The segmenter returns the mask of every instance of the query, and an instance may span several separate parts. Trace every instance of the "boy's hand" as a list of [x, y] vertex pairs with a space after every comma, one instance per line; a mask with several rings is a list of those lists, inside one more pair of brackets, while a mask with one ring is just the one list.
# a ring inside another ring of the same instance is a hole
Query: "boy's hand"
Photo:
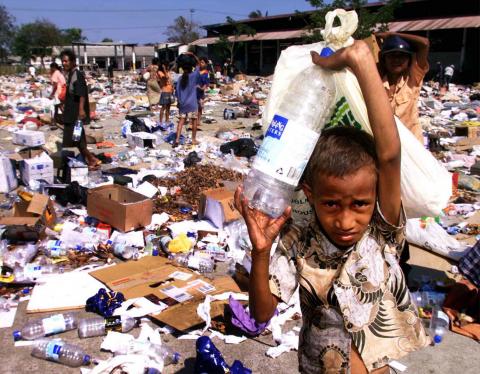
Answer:
[[355, 41], [351, 46], [340, 49], [328, 57], [322, 57], [315, 51], [311, 51], [312, 61], [315, 64], [323, 68], [331, 70], [340, 70], [347, 67], [353, 69], [363, 65], [361, 61], [365, 62], [367, 59], [371, 59], [371, 63], [375, 61], [366, 43], [362, 41]]
[[261, 254], [265, 254], [269, 255], [272, 244], [283, 226], [289, 218], [291, 213], [291, 208], [287, 207], [282, 216], [276, 218], [272, 218], [259, 210], [253, 209], [248, 206], [248, 200], [243, 195], [243, 191], [242, 187], [238, 187], [235, 193], [235, 205], [237, 209], [241, 214], [245, 220], [249, 234], [250, 239], [252, 243], [254, 253]]

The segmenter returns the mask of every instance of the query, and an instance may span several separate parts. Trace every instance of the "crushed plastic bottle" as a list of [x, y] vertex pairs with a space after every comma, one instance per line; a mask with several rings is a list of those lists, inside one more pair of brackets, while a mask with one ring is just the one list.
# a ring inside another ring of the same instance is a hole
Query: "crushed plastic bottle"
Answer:
[[34, 281], [38, 279], [42, 275], [46, 274], [50, 274], [63, 273], [63, 267], [55, 265], [42, 265], [36, 264], [30, 263], [32, 264], [27, 264], [24, 268], [16, 267], [15, 266], [14, 273], [15, 282], [20, 282]]
[[5, 253], [3, 256], [3, 263], [13, 269], [18, 266], [23, 268], [27, 264], [35, 257], [38, 251], [35, 244], [28, 244], [24, 246], [20, 246], [13, 250]]
[[56, 258], [61, 257], [67, 255], [68, 249], [67, 244], [59, 240], [48, 240], [45, 245], [45, 247], [43, 250], [44, 254], [48, 257], [52, 258]]
[[137, 260], [139, 257], [139, 252], [138, 248], [128, 245], [125, 243], [118, 243], [113, 245], [113, 251], [115, 255], [125, 260]]
[[127, 316], [113, 316], [111, 317], [103, 318], [99, 317], [87, 318], [81, 319], [78, 323], [78, 334], [80, 338], [85, 338], [106, 335], [108, 331], [128, 332], [134, 328], [138, 324], [138, 320], [134, 318]]
[[177, 255], [171, 257], [172, 262], [177, 265], [183, 267], [190, 268], [196, 270], [201, 273], [212, 273], [215, 267], [215, 263], [212, 259], [208, 258], [204, 258], [193, 255]]
[[56, 314], [45, 318], [28, 321], [21, 330], [17, 330], [12, 333], [15, 340], [33, 340], [50, 335], [59, 333], [77, 328], [77, 313], [65, 313], [61, 314]]
[[72, 344], [66, 343], [60, 340], [43, 340], [34, 345], [31, 355], [35, 357], [60, 363], [72, 367], [79, 367], [83, 365], [89, 365], [91, 361], [91, 357], [85, 353], [85, 352], [82, 348]]
[[243, 191], [251, 206], [273, 217], [279, 217], [290, 203], [295, 189], [309, 160], [323, 128], [329, 119], [334, 109], [335, 91], [335, 85], [333, 75], [320, 67], [312, 65], [299, 74], [285, 92], [287, 92], [279, 106], [278, 112], [274, 115], [261, 146], [253, 162], [252, 169], [245, 180]]

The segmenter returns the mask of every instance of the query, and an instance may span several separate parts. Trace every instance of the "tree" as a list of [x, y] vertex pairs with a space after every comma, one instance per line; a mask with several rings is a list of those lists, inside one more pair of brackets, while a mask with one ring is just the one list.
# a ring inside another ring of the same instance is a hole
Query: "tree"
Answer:
[[34, 22], [25, 24], [20, 27], [13, 42], [13, 48], [14, 52], [25, 60], [29, 59], [33, 55], [37, 55], [41, 57], [42, 64], [43, 66], [43, 58], [47, 55], [51, 54], [51, 47], [53, 46], [62, 44], [62, 33], [54, 24], [47, 20], [43, 19]]
[[325, 0], [308, 0], [312, 6], [318, 9], [313, 12], [308, 21], [308, 30], [311, 32], [305, 38], [309, 42], [323, 40], [319, 30], [324, 28], [325, 24], [325, 16], [327, 12], [339, 8], [349, 9], [357, 11], [359, 22], [358, 27], [353, 36], [356, 39], [362, 39], [367, 37], [376, 31], [388, 31], [388, 23], [393, 19], [394, 12], [404, 0], [387, 0], [384, 5], [374, 12], [365, 7], [369, 1], [365, 0], [334, 0], [329, 4], [325, 4]]
[[263, 15], [261, 11], [261, 10], [256, 9], [258, 10], [251, 11], [248, 16], [248, 18], [252, 19], [261, 18]]
[[188, 21], [184, 16], [180, 16], [175, 19], [173, 24], [167, 27], [166, 35], [168, 36], [167, 42], [174, 42], [182, 44], [188, 44], [195, 40], [199, 39], [199, 25], [192, 21]]
[[241, 35], [253, 36], [256, 34], [256, 30], [248, 25], [238, 22], [228, 16], [226, 19], [226, 23], [229, 25], [232, 30], [232, 34], [230, 36], [222, 34], [219, 37], [219, 39], [216, 44], [222, 49], [227, 51], [230, 59], [233, 63], [234, 58], [235, 46], [243, 44], [239, 40]]
[[82, 35], [82, 29], [78, 28], [67, 28], [69, 29], [65, 29], [61, 30], [63, 45], [71, 45], [73, 41], [74, 42], [83, 42], [87, 40], [87, 38], [86, 37]]
[[105, 38], [100, 42], [105, 43], [112, 43], [113, 41], [113, 39], [109, 38]]
[[11, 47], [11, 43], [13, 39], [15, 33], [14, 18], [7, 10], [5, 6], [0, 5], [0, 59], [5, 60]]

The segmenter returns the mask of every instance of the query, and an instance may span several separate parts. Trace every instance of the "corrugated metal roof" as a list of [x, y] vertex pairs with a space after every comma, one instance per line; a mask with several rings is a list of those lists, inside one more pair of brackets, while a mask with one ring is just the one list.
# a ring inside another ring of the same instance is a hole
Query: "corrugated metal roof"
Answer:
[[447, 18], [428, 19], [420, 20], [407, 21], [393, 22], [389, 23], [389, 31], [395, 32], [406, 31], [414, 31], [447, 29], [466, 28], [476, 28], [480, 27], [480, 16], [470, 16]]
[[[240, 35], [235, 41], [243, 41], [266, 40], [272, 40], [291, 39], [300, 38], [307, 32], [304, 30], [291, 30], [289, 31], [263, 32], [257, 33], [253, 36], [245, 35]], [[207, 38], [201, 38], [189, 44], [192, 45], [201, 45], [212, 44], [216, 43], [219, 39], [218, 37], [209, 37]], [[229, 42], [234, 40], [234, 36], [229, 36], [228, 38]]]

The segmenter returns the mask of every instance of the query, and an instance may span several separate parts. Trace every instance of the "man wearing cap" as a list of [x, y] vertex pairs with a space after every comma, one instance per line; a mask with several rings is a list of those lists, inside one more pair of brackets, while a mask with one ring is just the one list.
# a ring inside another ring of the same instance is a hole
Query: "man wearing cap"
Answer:
[[419, 123], [418, 106], [418, 100], [423, 80], [429, 69], [428, 59], [429, 43], [428, 39], [419, 36], [407, 34], [386, 32], [376, 34], [377, 38], [383, 41], [379, 57], [379, 70], [394, 113], [402, 122], [416, 137], [423, 145], [423, 136], [422, 129]]

